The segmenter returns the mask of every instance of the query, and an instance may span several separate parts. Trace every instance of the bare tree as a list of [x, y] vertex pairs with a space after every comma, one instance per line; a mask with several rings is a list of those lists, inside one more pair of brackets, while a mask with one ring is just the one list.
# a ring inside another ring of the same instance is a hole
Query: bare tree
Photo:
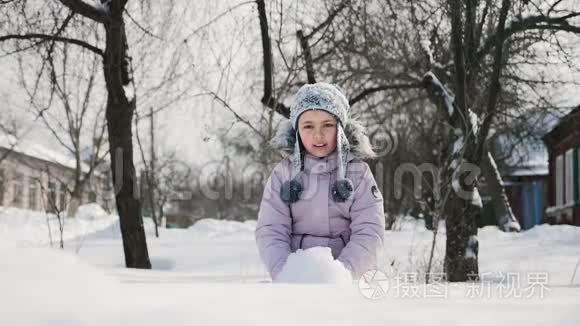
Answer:
[[[107, 152], [104, 146], [105, 141], [104, 103], [100, 103], [95, 88], [99, 86], [100, 79], [98, 69], [100, 62], [100, 57], [91, 52], [76, 48], [65, 44], [54, 44], [45, 61], [47, 67], [32, 67], [32, 74], [26, 67], [26, 56], [19, 56], [20, 77], [22, 86], [27, 92], [34, 116], [38, 116], [44, 125], [64, 150], [74, 159], [75, 165], [72, 188], [66, 187], [71, 196], [67, 210], [67, 217], [74, 216], [82, 200], [83, 194], [93, 180], [96, 169], [103, 163]], [[45, 104], [31, 85], [37, 85], [45, 78], [49, 94]], [[30, 74], [34, 80], [29, 83]]]
[[159, 238], [159, 227], [165, 217], [165, 213], [171, 201], [179, 199], [183, 197], [182, 192], [191, 185], [192, 170], [190, 166], [178, 158], [176, 152], [165, 152], [152, 154], [156, 157], [153, 165], [145, 157], [145, 152], [143, 148], [142, 143], [138, 135], [138, 143], [140, 151], [145, 168], [141, 176], [141, 190], [143, 194], [144, 202], [144, 209], [150, 214], [155, 226], [155, 235]]
[[155, 226], [155, 236], [159, 238], [159, 227], [165, 216], [165, 211], [169, 202], [177, 197], [180, 191], [186, 188], [189, 182], [192, 171], [190, 166], [178, 159], [176, 152], [163, 152], [159, 153], [155, 143], [156, 127], [155, 129], [154, 118], [155, 114], [152, 108], [148, 116], [144, 116], [150, 118], [149, 134], [150, 148], [149, 150], [150, 158], [147, 160], [139, 131], [138, 121], [143, 117], [137, 116], [135, 120], [136, 137], [139, 150], [144, 167], [143, 175], [141, 177], [141, 189], [145, 203], [144, 207], [151, 217]]
[[[111, 164], [117, 207], [120, 218], [126, 266], [137, 268], [151, 268], [141, 214], [141, 205], [136, 187], [135, 172], [133, 161], [133, 152], [131, 122], [136, 105], [135, 98], [130, 98], [125, 88], [132, 80], [128, 56], [129, 44], [125, 28], [125, 13], [127, 0], [108, 1], [96, 6], [81, 0], [61, 0], [54, 2], [33, 5], [25, 1], [13, 1], [2, 4], [3, 19], [6, 23], [1, 30], [0, 42], [17, 41], [13, 51], [19, 52], [31, 47], [46, 46], [45, 58], [51, 54], [55, 43], [65, 43], [81, 47], [92, 52], [103, 59], [102, 65], [107, 93], [106, 115]], [[90, 32], [101, 29], [104, 33], [98, 37]], [[76, 24], [74, 31], [67, 28], [72, 21]], [[38, 12], [36, 18], [28, 19], [34, 11]]]
[[[580, 28], [573, 26], [570, 21], [580, 13], [565, 9], [556, 9], [563, 1], [554, 1], [548, 6], [534, 4], [533, 1], [519, 5], [512, 4], [511, 0], [503, 0], [497, 16], [490, 19], [487, 13], [494, 10], [492, 2], [488, 1], [483, 4], [483, 9], [478, 16], [479, 1], [448, 1], [451, 30], [451, 41], [450, 48], [453, 55], [453, 80], [455, 97], [451, 97], [432, 72], [425, 75], [424, 81], [429, 91], [438, 98], [452, 128], [460, 131], [450, 138], [464, 144], [451, 154], [448, 173], [461, 173], [462, 164], [472, 164], [480, 167], [484, 161], [488, 165], [495, 165], [487, 147], [487, 141], [493, 121], [507, 106], [499, 99], [509, 100], [514, 98], [510, 91], [517, 86], [510, 85], [510, 75], [502, 78], [502, 71], [509, 71], [509, 58], [518, 57], [522, 52], [513, 53], [514, 40], [509, 38], [526, 31], [546, 30], [572, 32], [580, 33]], [[479, 277], [477, 257], [478, 247], [476, 221], [481, 209], [481, 200], [476, 200], [478, 177], [469, 177], [460, 181], [462, 189], [472, 194], [471, 198], [460, 198], [457, 193], [451, 195], [446, 211], [447, 241], [445, 267], [449, 281], [462, 281]], [[524, 18], [521, 14], [530, 3], [537, 9], [538, 15], [529, 16]], [[492, 168], [492, 174], [488, 172], [488, 182], [501, 181], [496, 168]], [[528, 38], [526, 42], [540, 42], [547, 39], [539, 35], [537, 39], [533, 37]], [[520, 13], [508, 23], [508, 14], [514, 9]], [[456, 152], [463, 152], [463, 158], [457, 162]], [[487, 25], [488, 35], [482, 33], [483, 25]], [[486, 68], [486, 62], [490, 62], [490, 68]], [[486, 83], [485, 87], [481, 87], [482, 81]]]
[[42, 181], [38, 178], [34, 180], [40, 187], [41, 200], [46, 216], [47, 225], [49, 236], [50, 244], [53, 245], [52, 230], [50, 220], [53, 213], [58, 223], [59, 239], [59, 245], [61, 249], [64, 249], [64, 237], [65, 219], [64, 212], [66, 204], [66, 199], [60, 201], [57, 197], [56, 185], [57, 185], [56, 181], [53, 177], [48, 166], [46, 166], [45, 171], [47, 178], [47, 187], [45, 187]]
[[[101, 69], [104, 80], [104, 90], [94, 87], [94, 91], [104, 96], [107, 135], [117, 210], [120, 218], [127, 267], [150, 268], [141, 211], [141, 204], [133, 159], [132, 131], [134, 115], [142, 105], [146, 110], [155, 106], [155, 113], [179, 105], [190, 98], [191, 86], [187, 79], [193, 68], [190, 46], [183, 37], [183, 24], [191, 19], [190, 12], [172, 2], [160, 4], [144, 0], [137, 1], [117, 0], [107, 1], [61, 0], [36, 5], [26, 1], [12, 1], [2, 4], [2, 18], [6, 23], [0, 28], [0, 41], [11, 46], [5, 48], [5, 54], [24, 53], [41, 61], [34, 67], [41, 70], [50, 66], [50, 59], [62, 43], [91, 53], [102, 63], [96, 66]], [[34, 97], [43, 96], [36, 81], [31, 84]]]

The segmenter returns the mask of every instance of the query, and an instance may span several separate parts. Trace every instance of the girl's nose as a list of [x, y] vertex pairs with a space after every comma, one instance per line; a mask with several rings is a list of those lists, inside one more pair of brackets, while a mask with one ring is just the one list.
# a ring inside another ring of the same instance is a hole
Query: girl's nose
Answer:
[[320, 140], [324, 139], [324, 133], [322, 129], [317, 129], [314, 136], [316, 140], [317, 139], [321, 139]]

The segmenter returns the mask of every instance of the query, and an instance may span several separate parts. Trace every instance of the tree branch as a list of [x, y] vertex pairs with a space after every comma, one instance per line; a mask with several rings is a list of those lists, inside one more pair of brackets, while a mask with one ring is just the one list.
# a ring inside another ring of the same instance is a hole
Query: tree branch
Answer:
[[306, 40], [310, 39], [311, 37], [323, 28], [332, 22], [335, 17], [345, 8], [350, 1], [351, 0], [343, 0], [337, 7], [336, 9], [331, 12], [325, 21], [324, 21], [312, 30], [309, 34], [304, 36]]
[[568, 32], [580, 34], [580, 26], [575, 26], [565, 24], [567, 25], [538, 25], [531, 28], [529, 30], [533, 29], [540, 30], [541, 30], [563, 31]]
[[278, 101], [273, 94], [273, 65], [271, 43], [268, 27], [267, 17], [264, 0], [256, 0], [259, 18], [262, 43], [263, 57], [264, 81], [264, 93], [261, 102], [266, 106], [281, 114], [286, 117], [289, 117], [290, 113], [290, 109]]
[[388, 90], [397, 89], [410, 89], [421, 88], [423, 87], [421, 83], [414, 83], [410, 84], [400, 84], [384, 85], [368, 88], [364, 90], [354, 97], [349, 100], [349, 105], [353, 105], [362, 100], [367, 96], [377, 92]]
[[460, 111], [466, 112], [467, 108], [466, 106], [465, 81], [466, 83], [465, 69], [463, 34], [463, 28], [461, 10], [461, 1], [457, 0], [450, 1], [451, 29], [452, 48], [454, 54], [455, 76], [455, 101]]
[[215, 100], [219, 101], [222, 105], [234, 115], [238, 121], [242, 122], [255, 132], [262, 140], [266, 140], [263, 134], [253, 126], [250, 122], [239, 115], [228, 103], [217, 94], [211, 91], [206, 93], [206, 95], [208, 95], [212, 96]]
[[83, 41], [76, 39], [58, 36], [34, 33], [29, 34], [15, 35], [10, 35], [0, 36], [0, 42], [11, 40], [35, 40], [33, 39], [49, 40], [67, 43], [77, 45], [93, 52], [103, 57], [104, 53], [100, 48]]
[[303, 30], [298, 30], [296, 34], [301, 46], [306, 68], [308, 83], [312, 84], [316, 83], [312, 58], [310, 47], [308, 40], [304, 35]]
[[511, 4], [510, 0], [503, 0], [497, 28], [497, 34], [495, 47], [495, 51], [492, 74], [489, 89], [489, 94], [487, 108], [485, 118], [482, 125], [480, 136], [479, 146], [477, 155], [478, 159], [482, 158], [485, 146], [485, 140], [495, 113], [499, 94], [501, 90], [500, 79], [503, 57], [503, 47], [505, 28], [505, 24], [508, 12]]
[[478, 52], [478, 60], [480, 60], [488, 54], [493, 46], [497, 44], [496, 40], [499, 36], [502, 42], [511, 36], [519, 32], [536, 29], [558, 30], [576, 33], [580, 33], [580, 27], [571, 25], [568, 23], [568, 19], [580, 16], [580, 12], [575, 12], [559, 17], [550, 17], [543, 15], [531, 16], [510, 22], [500, 36], [499, 31], [498, 31], [487, 39], [480, 50]]

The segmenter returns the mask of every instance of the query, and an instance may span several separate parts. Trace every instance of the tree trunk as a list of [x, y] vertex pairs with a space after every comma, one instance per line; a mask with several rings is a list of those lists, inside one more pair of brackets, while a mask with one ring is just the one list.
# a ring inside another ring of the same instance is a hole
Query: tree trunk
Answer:
[[483, 155], [483, 159], [481, 165], [483, 175], [486, 181], [487, 189], [488, 193], [491, 197], [491, 202], [496, 216], [497, 224], [501, 230], [509, 232], [518, 231], [522, 230], [519, 223], [515, 217], [503, 186], [503, 181], [491, 153], [488, 152]]
[[260, 26], [263, 55], [264, 86], [264, 93], [261, 101], [263, 105], [270, 108], [274, 111], [279, 113], [287, 118], [290, 116], [290, 109], [282, 103], [274, 96], [273, 73], [273, 59], [267, 17], [266, 9], [264, 0], [256, 0], [257, 7]]
[[[154, 224], [155, 232], [155, 237], [157, 238], [159, 237], [159, 233], [158, 229], [160, 218], [161, 217], [157, 216], [154, 197], [155, 195], [155, 191], [153, 188], [153, 182], [149, 181], [149, 185], [148, 189], [149, 193], [148, 199], [149, 197], [149, 202], [151, 214], [151, 217]], [[149, 179], [152, 176], [148, 176]], [[158, 209], [162, 210], [162, 207]]]
[[[450, 131], [450, 139], [451, 157], [445, 167], [446, 177], [441, 180], [446, 183], [444, 188], [449, 195], [445, 208], [447, 240], [444, 266], [448, 282], [460, 282], [469, 280], [478, 279], [478, 254], [477, 221], [481, 213], [482, 206], [477, 187], [477, 178], [480, 172], [473, 169], [478, 167], [476, 132], [469, 115], [468, 95], [466, 91], [466, 72], [464, 52], [464, 29], [461, 10], [462, 2], [458, 0], [450, 0], [449, 4], [451, 23], [451, 39], [455, 71], [455, 99], [451, 98], [440, 82], [433, 77], [430, 79], [431, 91], [438, 85], [436, 94], [444, 105], [442, 106], [449, 124], [453, 127]], [[471, 176], [463, 177], [464, 172], [469, 172]], [[469, 117], [464, 119], [459, 117]]]
[[297, 37], [300, 43], [302, 50], [302, 54], [304, 58], [306, 69], [308, 83], [312, 84], [316, 83], [315, 75], [310, 47], [308, 40], [304, 35], [303, 30], [297, 30]]
[[[481, 214], [482, 204], [477, 185], [477, 181], [480, 175], [480, 170], [474, 158], [476, 152], [475, 137], [472, 132], [466, 132], [467, 140], [463, 145], [463, 150], [453, 151], [449, 163], [445, 167], [446, 174], [443, 179], [448, 196], [444, 211], [446, 216], [446, 252], [444, 266], [448, 282], [461, 282], [479, 279], [478, 266], [478, 253], [479, 245], [477, 235], [478, 230], [477, 223]], [[463, 135], [451, 137], [456, 142], [463, 142]]]
[[460, 282], [478, 279], [478, 254], [477, 221], [480, 217], [482, 205], [477, 186], [477, 181], [480, 171], [477, 156], [478, 152], [476, 144], [477, 140], [470, 119], [466, 119], [465, 123], [457, 118], [458, 115], [468, 116], [468, 110], [463, 111], [451, 97], [448, 92], [434, 74], [428, 73], [424, 78], [424, 84], [432, 98], [439, 104], [443, 115], [452, 127], [449, 131], [449, 157], [446, 161], [440, 182], [441, 193], [445, 194], [442, 203], [446, 226], [446, 250], [444, 268], [448, 282]]
[[452, 208], [446, 218], [446, 234], [447, 238], [446, 245], [446, 252], [444, 264], [444, 268], [449, 282], [460, 282], [478, 279], [478, 253], [477, 226], [476, 222], [480, 213], [480, 209], [452, 193], [449, 204]]
[[110, 21], [105, 24], [106, 36], [106, 47], [104, 59], [104, 72], [108, 94], [106, 113], [112, 172], [115, 189], [116, 204], [120, 220], [126, 266], [130, 268], [151, 268], [141, 212], [141, 203], [139, 197], [133, 160], [133, 154], [131, 122], [135, 108], [135, 99], [129, 101], [123, 86], [128, 84], [127, 51], [127, 45], [123, 19], [123, 7], [120, 2], [112, 1], [110, 5]]
[[156, 169], [155, 165], [156, 161], [155, 144], [155, 134], [154, 111], [152, 106], [150, 109], [150, 156], [151, 154], [150, 163], [150, 174], [147, 175], [147, 179], [149, 183], [149, 195], [150, 205], [151, 217], [154, 223], [155, 231], [155, 235], [157, 239], [159, 237], [158, 226], [159, 222], [156, 214], [156, 210], [155, 206], [156, 202], [156, 193], [158, 189], [158, 185], [156, 177]]
[[156, 228], [157, 238], [158, 236], [158, 229], [157, 225], [160, 225], [163, 227], [164, 212], [163, 209], [165, 205], [165, 200], [161, 200], [158, 205], [158, 207], [159, 211], [157, 216], [158, 220], [157, 224], [156, 223]]
[[75, 216], [81, 203], [82, 199], [83, 188], [84, 188], [81, 184], [77, 182], [72, 192], [67, 211], [67, 217], [71, 218]]

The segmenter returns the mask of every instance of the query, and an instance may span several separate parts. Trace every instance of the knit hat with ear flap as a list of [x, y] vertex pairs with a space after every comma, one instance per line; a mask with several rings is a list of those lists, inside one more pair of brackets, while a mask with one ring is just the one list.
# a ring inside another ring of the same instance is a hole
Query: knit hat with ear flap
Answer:
[[332, 197], [335, 202], [343, 202], [347, 200], [351, 197], [353, 189], [352, 181], [346, 178], [347, 155], [350, 149], [350, 145], [344, 131], [344, 127], [348, 121], [349, 109], [350, 109], [349, 102], [339, 87], [331, 84], [319, 82], [314, 84], [307, 84], [301, 87], [297, 93], [290, 109], [290, 121], [296, 137], [292, 159], [293, 165], [291, 179], [282, 184], [280, 191], [280, 197], [285, 203], [290, 204], [299, 200], [303, 187], [299, 180], [299, 176], [303, 171], [303, 153], [300, 147], [300, 141], [297, 124], [300, 116], [303, 112], [310, 110], [323, 110], [333, 115], [337, 121], [337, 132], [336, 136], [337, 142], [337, 179], [332, 189]]

